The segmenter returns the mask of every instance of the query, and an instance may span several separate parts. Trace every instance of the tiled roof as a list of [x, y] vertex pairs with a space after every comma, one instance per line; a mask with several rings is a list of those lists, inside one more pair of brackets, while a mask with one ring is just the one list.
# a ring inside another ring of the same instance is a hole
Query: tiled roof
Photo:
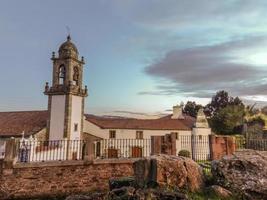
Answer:
[[24, 130], [26, 136], [28, 136], [37, 132], [46, 127], [47, 122], [48, 118], [48, 111], [20, 111], [16, 112], [0, 112], [0, 137], [8, 137], [15, 136], [13, 137], [20, 136]]
[[[171, 115], [157, 119], [137, 119], [133, 118], [113, 117], [102, 117], [93, 115], [85, 114], [86, 120], [104, 129], [122, 129], [157, 130], [191, 130], [195, 123], [195, 119], [189, 116], [185, 116], [185, 119], [171, 119]], [[19, 111], [17, 112], [0, 112], [0, 137], [22, 136], [21, 135], [24, 130], [26, 136], [34, 134], [46, 127], [48, 118], [48, 111]]]
[[90, 115], [86, 114], [88, 115], [85, 115], [87, 121], [88, 121], [104, 129], [129, 129], [150, 130], [191, 130], [194, 125], [196, 119], [189, 116], [185, 116], [184, 115], [185, 119], [171, 119], [172, 114], [158, 119], [145, 119], [123, 118], [102, 117], [91, 115]]

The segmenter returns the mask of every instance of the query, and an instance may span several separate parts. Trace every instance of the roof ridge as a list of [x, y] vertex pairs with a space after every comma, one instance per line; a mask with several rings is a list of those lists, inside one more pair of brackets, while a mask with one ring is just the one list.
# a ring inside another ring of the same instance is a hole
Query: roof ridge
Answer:
[[22, 111], [0, 111], [0, 113], [20, 113], [33, 112], [46, 112], [49, 110], [32, 110], [28, 111], [24, 110], [26, 111], [20, 110]]

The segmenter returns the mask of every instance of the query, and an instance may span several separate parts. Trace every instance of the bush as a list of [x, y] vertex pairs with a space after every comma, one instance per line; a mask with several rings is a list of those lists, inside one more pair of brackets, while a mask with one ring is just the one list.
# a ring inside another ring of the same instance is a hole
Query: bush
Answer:
[[180, 150], [178, 154], [178, 156], [181, 156], [190, 158], [191, 156], [190, 152], [187, 150]]

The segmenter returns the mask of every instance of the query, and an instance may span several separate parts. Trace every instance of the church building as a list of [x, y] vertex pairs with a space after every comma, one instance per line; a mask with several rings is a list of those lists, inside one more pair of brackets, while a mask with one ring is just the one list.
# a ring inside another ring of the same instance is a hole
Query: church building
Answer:
[[48, 82], [45, 86], [44, 94], [48, 96], [48, 109], [40, 111], [26, 111], [0, 112], [0, 156], [6, 139], [13, 137], [17, 138], [26, 137], [24, 138], [32, 137], [42, 141], [49, 140], [81, 140], [90, 138], [94, 140], [109, 139], [140, 139], [169, 134], [174, 132], [178, 134], [186, 135], [199, 134], [210, 135], [211, 131], [202, 110], [196, 119], [182, 113], [182, 106], [174, 106], [172, 114], [156, 119], [142, 119], [118, 117], [103, 117], [84, 113], [85, 99], [88, 95], [87, 87], [83, 84], [83, 74], [85, 62], [83, 57], [79, 57], [78, 49], [72, 41], [69, 35], [66, 41], [59, 46], [58, 54], [52, 52], [52, 65], [53, 69], [51, 86]]

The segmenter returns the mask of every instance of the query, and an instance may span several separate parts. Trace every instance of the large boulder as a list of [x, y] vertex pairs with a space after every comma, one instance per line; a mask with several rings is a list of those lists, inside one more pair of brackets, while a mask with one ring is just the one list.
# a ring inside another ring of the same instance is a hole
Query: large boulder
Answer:
[[150, 189], [152, 188], [144, 189], [136, 189], [132, 187], [122, 187], [122, 188], [111, 190], [113, 191], [109, 192], [108, 199], [111, 200], [188, 200], [187, 194], [186, 196], [185, 194], [175, 191], [169, 191], [161, 189]]
[[134, 174], [137, 185], [141, 188], [145, 186], [157, 185], [162, 186], [172, 187], [180, 189], [186, 189], [193, 192], [196, 191], [201, 190], [204, 184], [204, 177], [202, 168], [198, 164], [192, 160], [188, 158], [176, 156], [164, 155], [155, 155], [148, 158], [144, 158], [140, 159], [134, 163]]
[[232, 156], [225, 157], [220, 160], [212, 162], [212, 166], [211, 170], [216, 183], [222, 186], [231, 190], [235, 193], [239, 192], [238, 193], [243, 196], [247, 199], [267, 199], [267, 152], [263, 152], [251, 150], [243, 150], [236, 153]]

